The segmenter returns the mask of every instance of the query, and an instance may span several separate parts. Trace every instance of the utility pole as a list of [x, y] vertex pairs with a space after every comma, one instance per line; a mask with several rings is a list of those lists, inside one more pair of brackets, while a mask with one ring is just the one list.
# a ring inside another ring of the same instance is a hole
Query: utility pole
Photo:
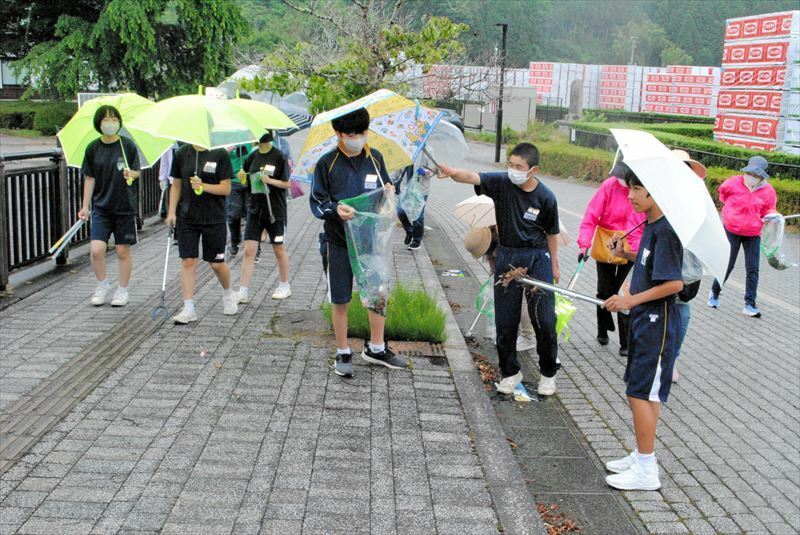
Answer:
[[635, 36], [631, 36], [631, 54], [630, 58], [629, 65], [634, 65], [635, 54], [637, 43], [637, 36], [633, 35]]
[[500, 162], [500, 157], [503, 119], [503, 90], [505, 78], [506, 53], [507, 43], [507, 37], [508, 23], [499, 23], [495, 26], [502, 26], [502, 32], [501, 61], [499, 85], [499, 95], [496, 119], [496, 132], [495, 155], [495, 162]]

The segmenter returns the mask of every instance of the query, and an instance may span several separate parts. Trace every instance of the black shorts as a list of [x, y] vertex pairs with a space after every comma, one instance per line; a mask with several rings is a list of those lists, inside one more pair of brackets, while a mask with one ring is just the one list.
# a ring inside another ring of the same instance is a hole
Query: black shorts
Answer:
[[328, 300], [334, 304], [346, 304], [351, 301], [353, 289], [353, 274], [350, 262], [348, 250], [346, 246], [339, 246], [326, 241], [322, 244], [325, 249], [323, 259], [327, 259], [327, 266]]
[[224, 262], [227, 234], [226, 222], [209, 224], [183, 223], [179, 221], [176, 230], [180, 258], [199, 258], [199, 244], [202, 239], [203, 260], [212, 263]]
[[261, 237], [263, 230], [267, 230], [269, 237], [269, 242], [274, 245], [285, 244], [286, 221], [277, 221], [270, 223], [268, 214], [257, 211], [248, 211], [247, 216], [244, 234], [244, 240], [261, 241]]
[[628, 358], [624, 379], [627, 384], [626, 396], [656, 402], [666, 402], [670, 391], [673, 370], [681, 324], [680, 314], [676, 304], [661, 301], [639, 305], [631, 314], [629, 348]]
[[90, 239], [108, 243], [111, 235], [114, 234], [114, 241], [116, 245], [132, 245], [137, 243], [137, 238], [136, 215], [132, 214], [121, 215], [111, 214], [94, 210], [91, 215], [91, 231]]

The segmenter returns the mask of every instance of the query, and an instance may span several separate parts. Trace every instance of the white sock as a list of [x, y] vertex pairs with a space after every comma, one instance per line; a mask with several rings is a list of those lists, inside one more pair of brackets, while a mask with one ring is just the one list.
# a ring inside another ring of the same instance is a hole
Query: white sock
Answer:
[[104, 279], [104, 280], [98, 282], [98, 285], [106, 289], [108, 289], [110, 286], [108, 279]]
[[369, 348], [372, 353], [381, 353], [385, 351], [385, 344], [381, 344], [377, 345], [370, 342], [369, 344]]
[[280, 281], [279, 286], [285, 288], [291, 287], [288, 281]]
[[119, 285], [118, 287], [118, 291], [119, 291], [122, 293], [128, 293], [128, 288], [125, 286]]
[[234, 294], [235, 295], [233, 290], [232, 287], [231, 288], [225, 289], [223, 289], [223, 297], [229, 298], [233, 298]]
[[343, 355], [350, 354], [351, 352], [350, 348], [348, 347], [346, 348], [337, 348], [337, 355]]
[[188, 311], [194, 311], [194, 304], [193, 299], [187, 299], [189, 300], [184, 300], [184, 309]]
[[637, 463], [643, 468], [650, 468], [655, 467], [656, 463], [656, 458], [654, 452], [649, 454], [643, 454], [638, 452], [638, 449], [636, 453]]
[[246, 287], [240, 286], [240, 292], [247, 293], [248, 291], [248, 287]]

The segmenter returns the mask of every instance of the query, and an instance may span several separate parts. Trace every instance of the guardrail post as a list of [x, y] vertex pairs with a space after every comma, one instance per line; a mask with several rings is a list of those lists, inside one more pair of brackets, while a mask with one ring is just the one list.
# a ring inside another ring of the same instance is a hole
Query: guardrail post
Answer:
[[0, 155], [0, 292], [5, 292], [9, 278], [9, 267], [10, 263], [8, 225], [8, 209], [6, 188], [5, 165], [3, 157]]
[[[51, 159], [56, 166], [55, 171], [57, 174], [55, 184], [56, 184], [55, 191], [56, 198], [52, 200], [55, 204], [57, 217], [56, 222], [56, 236], [60, 238], [71, 226], [69, 219], [69, 180], [67, 168], [67, 163], [62, 150], [60, 148], [55, 150]], [[67, 245], [56, 259], [56, 265], [64, 265], [68, 262], [69, 249], [69, 245]]]

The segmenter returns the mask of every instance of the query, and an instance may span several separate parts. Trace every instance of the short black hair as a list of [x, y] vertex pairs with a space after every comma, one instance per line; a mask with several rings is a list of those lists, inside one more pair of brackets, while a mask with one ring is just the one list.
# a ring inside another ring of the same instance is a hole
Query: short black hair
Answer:
[[624, 172], [624, 176], [622, 177], [628, 186], [628, 187], [632, 187], [636, 186], [641, 187], [645, 187], [637, 175], [624, 163], [621, 162], [617, 164]]
[[259, 138], [259, 143], [265, 143], [273, 141], [274, 137], [272, 131], [268, 130]]
[[530, 169], [539, 165], [540, 157], [539, 151], [535, 145], [527, 142], [523, 142], [516, 145], [511, 151], [510, 156], [513, 155], [523, 158], [528, 164]]
[[336, 118], [331, 121], [333, 130], [338, 133], [351, 134], [355, 134], [363, 132], [369, 128], [370, 120], [370, 116], [368, 111], [363, 107], [347, 114]]
[[101, 105], [96, 111], [94, 115], [93, 122], [94, 127], [97, 132], [102, 134], [101, 125], [102, 120], [107, 116], [114, 117], [118, 119], [121, 127], [122, 127], [122, 118], [120, 113], [114, 106], [108, 105]]

